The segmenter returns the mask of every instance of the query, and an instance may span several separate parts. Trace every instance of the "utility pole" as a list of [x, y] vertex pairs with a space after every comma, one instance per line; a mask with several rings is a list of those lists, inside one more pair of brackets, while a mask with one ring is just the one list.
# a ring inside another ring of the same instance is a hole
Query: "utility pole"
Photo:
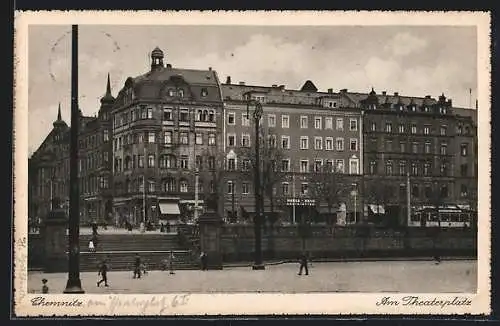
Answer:
[[196, 127], [196, 117], [194, 122], [193, 129], [194, 139], [193, 152], [195, 167], [195, 197], [194, 210], [194, 214], [193, 216], [195, 221], [199, 220], [198, 219], [198, 209], [199, 191], [198, 186], [199, 188], [199, 170], [198, 163], [196, 157], [196, 144], [197, 140]]
[[407, 198], [407, 219], [406, 224], [407, 226], [409, 222], [410, 224], [411, 216], [411, 203], [410, 180], [410, 173], [411, 172], [407, 171], [407, 187], [406, 185], [407, 190], [406, 194]]
[[144, 170], [145, 168], [143, 175], [143, 217], [142, 221], [141, 232], [145, 232], [146, 222], [147, 209], [146, 204], [146, 170], [148, 162], [147, 153], [146, 147], [144, 147]]
[[[232, 221], [235, 221], [235, 195], [234, 186], [233, 187], [233, 191], [231, 192], [232, 208], [232, 217], [231, 215]], [[234, 185], [234, 183], [232, 184]]]
[[295, 174], [292, 168], [292, 195], [293, 199], [292, 200], [292, 204], [293, 224], [296, 224], [296, 210], [295, 199], [296, 201], [295, 195], [296, 197], [295, 190]]
[[247, 116], [249, 116], [249, 107], [252, 103], [255, 107], [254, 112], [255, 134], [255, 153], [254, 176], [255, 207], [256, 214], [254, 223], [255, 243], [255, 259], [254, 264], [252, 267], [253, 270], [264, 270], [265, 268], [262, 259], [261, 234], [262, 230], [262, 210], [260, 170], [260, 152], [259, 129], [259, 125], [263, 110], [261, 103], [259, 101], [251, 100], [249, 97], [247, 104]]
[[69, 210], [68, 265], [68, 279], [64, 293], [73, 294], [80, 294], [84, 292], [81, 286], [79, 259], [79, 220], [80, 216], [79, 203], [78, 161], [78, 141], [79, 121], [78, 90], [78, 25], [72, 25], [71, 73], [71, 118], [70, 141], [70, 205]]

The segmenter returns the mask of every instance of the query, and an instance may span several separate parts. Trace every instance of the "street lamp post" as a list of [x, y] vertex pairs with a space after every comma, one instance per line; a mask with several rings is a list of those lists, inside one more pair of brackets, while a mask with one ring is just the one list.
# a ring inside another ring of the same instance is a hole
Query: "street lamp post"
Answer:
[[265, 268], [262, 257], [261, 237], [262, 227], [262, 201], [260, 173], [260, 150], [259, 129], [259, 125], [263, 112], [261, 102], [249, 99], [247, 103], [247, 118], [249, 114], [250, 105], [254, 105], [255, 109], [254, 110], [255, 138], [255, 153], [254, 176], [255, 207], [256, 214], [254, 221], [255, 245], [255, 251], [254, 264], [252, 267], [253, 270], [264, 270]]
[[71, 67], [71, 118], [70, 141], [70, 205], [69, 209], [68, 266], [68, 279], [64, 293], [75, 294], [85, 293], [81, 287], [79, 259], [79, 193], [78, 170], [78, 139], [79, 119], [78, 94], [78, 25], [72, 25], [72, 48], [71, 52], [72, 56]]
[[[354, 224], [358, 223], [357, 222], [357, 190], [356, 188], [351, 191], [351, 196], [353, 196], [354, 202]], [[354, 187], [356, 187], [356, 184], [353, 184]]]

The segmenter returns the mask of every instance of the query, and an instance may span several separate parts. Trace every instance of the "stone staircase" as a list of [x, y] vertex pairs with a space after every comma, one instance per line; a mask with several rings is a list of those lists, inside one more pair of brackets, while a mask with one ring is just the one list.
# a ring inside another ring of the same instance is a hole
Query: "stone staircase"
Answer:
[[[99, 263], [106, 257], [111, 271], [133, 271], [135, 254], [138, 253], [145, 264], [147, 270], [162, 270], [162, 261], [170, 256], [170, 251], [148, 251], [144, 252], [140, 251], [112, 251], [110, 252], [97, 252], [93, 253], [87, 252], [82, 252], [80, 255], [80, 271], [85, 272], [98, 271]], [[174, 270], [198, 269], [199, 266], [190, 251], [181, 251], [177, 250], [173, 251], [174, 261], [173, 266]]]
[[197, 255], [190, 250], [190, 246], [182, 246], [179, 242], [177, 234], [102, 234], [98, 236], [98, 243], [96, 247], [96, 252], [88, 252], [88, 244], [92, 235], [80, 235], [80, 269], [82, 272], [91, 271], [97, 271], [99, 262], [106, 258], [112, 271], [121, 271], [128, 270], [132, 271], [135, 253], [138, 253], [143, 261], [146, 265], [148, 270], [157, 270], [161, 269], [163, 260], [167, 259], [172, 251], [174, 255], [174, 269], [195, 269], [199, 268], [199, 264], [197, 260]]

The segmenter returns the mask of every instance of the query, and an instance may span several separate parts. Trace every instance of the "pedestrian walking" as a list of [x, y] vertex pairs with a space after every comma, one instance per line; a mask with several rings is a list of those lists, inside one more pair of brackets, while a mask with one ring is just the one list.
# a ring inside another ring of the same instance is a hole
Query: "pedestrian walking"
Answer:
[[146, 263], [142, 262], [144, 263], [141, 263], [141, 267], [140, 268], [143, 274], [143, 275], [147, 275], [148, 274], [147, 267]]
[[90, 240], [89, 243], [88, 248], [89, 252], [95, 252], [95, 248], [93, 240]]
[[201, 266], [201, 268], [203, 271], [208, 270], [207, 265], [207, 254], [204, 252], [202, 252], [200, 256]]
[[306, 253], [302, 253], [299, 260], [300, 262], [299, 272], [298, 275], [302, 275], [302, 271], [305, 270], [305, 275], [309, 275], [308, 266], [308, 258]]
[[45, 279], [42, 279], [42, 285], [43, 283], [42, 289], [42, 293], [47, 294], [49, 291], [49, 289], [47, 285], [47, 279], [43, 278]]
[[173, 265], [174, 258], [173, 251], [170, 251], [169, 264], [169, 274], [175, 274], [174, 270]]
[[107, 263], [107, 259], [104, 259], [100, 265], [99, 267], [98, 276], [101, 276], [101, 278], [97, 283], [97, 287], [100, 287], [100, 285], [103, 281], [106, 288], [109, 286], [108, 283], [107, 273], [109, 269], [109, 267]]
[[141, 278], [141, 259], [138, 253], [136, 253], [134, 261], [134, 273], [133, 278]]

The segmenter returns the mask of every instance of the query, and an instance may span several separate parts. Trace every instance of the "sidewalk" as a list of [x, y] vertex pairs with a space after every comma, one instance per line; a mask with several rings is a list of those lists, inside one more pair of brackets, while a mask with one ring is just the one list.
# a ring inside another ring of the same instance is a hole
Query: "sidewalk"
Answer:
[[[132, 279], [132, 272], [110, 272], [108, 276], [110, 287], [96, 287], [98, 277], [96, 272], [79, 273], [85, 293], [116, 293], [145, 294], [181, 292], [199, 293], [230, 292], [280, 292], [285, 293], [330, 292], [394, 292], [425, 293], [446, 292], [450, 293], [475, 292], [477, 285], [477, 261], [459, 260], [461, 261], [443, 261], [439, 266], [430, 261], [394, 261], [325, 263], [313, 262], [310, 268], [310, 275], [297, 276], [298, 263], [285, 263], [278, 265], [267, 265], [264, 271], [254, 271], [249, 267], [226, 267], [219, 271], [181, 270], [172, 275], [167, 272], [152, 271], [140, 279]], [[31, 271], [28, 275], [28, 291], [32, 293], [40, 292], [43, 278], [47, 278], [50, 293], [62, 293], [67, 281], [67, 273], [47, 274]]]

